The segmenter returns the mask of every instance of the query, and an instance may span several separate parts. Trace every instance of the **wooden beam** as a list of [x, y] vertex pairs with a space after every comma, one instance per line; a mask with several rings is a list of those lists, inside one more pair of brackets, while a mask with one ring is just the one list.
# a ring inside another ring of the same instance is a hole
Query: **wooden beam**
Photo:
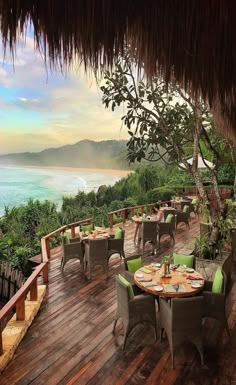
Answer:
[[31, 284], [30, 289], [30, 301], [36, 301], [38, 297], [38, 290], [37, 283], [37, 279], [35, 279], [35, 281]]

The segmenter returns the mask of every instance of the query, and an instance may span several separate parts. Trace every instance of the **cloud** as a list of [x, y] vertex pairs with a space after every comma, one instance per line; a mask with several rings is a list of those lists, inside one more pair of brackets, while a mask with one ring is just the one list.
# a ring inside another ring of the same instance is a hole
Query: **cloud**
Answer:
[[99, 140], [111, 138], [118, 139], [127, 137], [126, 129], [120, 130], [122, 111], [114, 112], [104, 108], [101, 101], [102, 95], [98, 85], [92, 76], [88, 77], [82, 70], [72, 70], [67, 74], [47, 72], [43, 58], [39, 53], [34, 51], [34, 40], [28, 36], [25, 41], [21, 41], [20, 46], [17, 50], [14, 65], [9, 54], [4, 58], [0, 56], [0, 60], [3, 64], [0, 68], [0, 84], [3, 88], [0, 92], [0, 105], [1, 121], [0, 134], [1, 142], [0, 153], [26, 151], [33, 151], [68, 143], [70, 144], [82, 139], [90, 139]]

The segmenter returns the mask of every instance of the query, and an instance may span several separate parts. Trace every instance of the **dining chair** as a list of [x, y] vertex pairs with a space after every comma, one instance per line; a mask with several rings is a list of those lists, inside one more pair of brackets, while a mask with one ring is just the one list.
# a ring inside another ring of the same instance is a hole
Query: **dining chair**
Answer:
[[141, 258], [141, 266], [138, 266], [139, 269], [142, 266], [143, 262], [142, 256], [140, 256], [140, 254], [136, 255], [129, 256], [124, 258], [124, 270], [122, 274], [127, 280], [132, 285], [134, 293], [137, 294], [141, 293], [143, 291], [135, 284], [134, 277], [134, 272], [131, 272], [128, 265], [130, 261], [131, 262], [137, 261]]
[[166, 331], [171, 352], [172, 368], [175, 368], [175, 354], [177, 349], [185, 342], [190, 342], [195, 345], [200, 354], [202, 366], [204, 363], [203, 353], [202, 330], [203, 302], [203, 296], [195, 296], [197, 297], [183, 298], [174, 298], [170, 301], [167, 302], [164, 298], [160, 298], [161, 335], [161, 341], [163, 337], [163, 331]]
[[121, 229], [122, 233], [122, 235], [120, 239], [118, 239], [114, 236], [116, 235], [110, 235], [110, 237], [108, 239], [108, 260], [112, 255], [116, 253], [120, 255], [120, 258], [125, 258], [124, 246], [125, 234], [125, 230]]
[[85, 244], [85, 270], [87, 271], [88, 268], [88, 278], [91, 279], [91, 273], [95, 266], [101, 266], [108, 277], [108, 240], [109, 239], [105, 238], [103, 239], [88, 239], [86, 243]]
[[117, 307], [114, 323], [113, 330], [113, 335], [115, 332], [115, 330], [118, 319], [121, 318], [123, 322], [124, 332], [124, 338], [123, 349], [125, 349], [127, 339], [130, 333], [138, 324], [147, 322], [152, 325], [155, 331], [156, 341], [157, 339], [157, 326], [156, 317], [155, 300], [154, 296], [146, 294], [134, 295], [130, 283], [126, 281], [123, 277], [116, 276]]
[[227, 293], [227, 278], [224, 270], [222, 270], [223, 278], [223, 282], [222, 287], [220, 292], [212, 292], [213, 285], [213, 281], [205, 281], [204, 288], [202, 293], [204, 300], [204, 312], [203, 314], [204, 318], [212, 318], [220, 322], [222, 326], [226, 329], [229, 339], [230, 335], [225, 309]]
[[167, 222], [162, 223], [158, 223], [157, 226], [157, 231], [159, 247], [160, 249], [160, 241], [162, 236], [165, 235], [169, 235], [171, 238], [174, 244], [175, 244], [174, 232], [175, 228], [175, 215], [173, 215], [173, 216], [170, 223], [165, 223]]
[[142, 242], [142, 254], [144, 254], [145, 246], [146, 242], [151, 242], [153, 246], [153, 250], [154, 254], [157, 248], [157, 222], [155, 221], [144, 221], [142, 224], [141, 230], [140, 233], [140, 238]]
[[188, 210], [188, 212], [185, 212], [178, 210], [176, 212], [176, 230], [179, 223], [185, 223], [186, 225], [186, 227], [190, 228], [189, 223], [189, 218], [190, 214]]
[[62, 252], [61, 267], [61, 271], [63, 272], [65, 264], [71, 259], [78, 259], [80, 262], [81, 267], [81, 271], [84, 272], [84, 245], [81, 239], [79, 238], [73, 239], [69, 239], [69, 241], [66, 241], [66, 239], [63, 235], [62, 240]]

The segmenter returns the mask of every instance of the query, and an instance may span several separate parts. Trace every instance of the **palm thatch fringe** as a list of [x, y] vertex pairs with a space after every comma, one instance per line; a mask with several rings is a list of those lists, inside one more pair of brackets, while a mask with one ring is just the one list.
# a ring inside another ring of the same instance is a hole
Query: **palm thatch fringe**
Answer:
[[148, 78], [158, 74], [164, 77], [167, 83], [173, 77], [187, 89], [209, 101], [212, 107], [216, 102], [219, 107], [219, 114], [223, 114], [228, 123], [223, 129], [236, 136], [236, 1], [226, 0], [110, 0], [0, 0], [0, 30], [2, 34], [4, 47], [9, 46], [13, 54], [19, 34], [25, 33], [26, 24], [32, 22], [36, 44], [44, 53], [47, 61], [53, 67], [63, 66], [67, 67], [75, 63], [76, 58], [84, 64], [86, 69], [90, 67], [98, 71], [105, 67], [111, 68], [118, 55], [123, 52], [127, 45], [135, 54], [138, 62], [139, 68], [143, 67]]

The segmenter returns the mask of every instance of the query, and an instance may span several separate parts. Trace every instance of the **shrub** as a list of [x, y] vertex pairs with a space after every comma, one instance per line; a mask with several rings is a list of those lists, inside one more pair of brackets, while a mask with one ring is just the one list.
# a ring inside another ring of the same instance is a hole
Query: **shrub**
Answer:
[[160, 201], [165, 201], [169, 200], [176, 194], [175, 189], [173, 189], [167, 186], [163, 186], [151, 190], [148, 192], [147, 197], [148, 203], [154, 203]]

